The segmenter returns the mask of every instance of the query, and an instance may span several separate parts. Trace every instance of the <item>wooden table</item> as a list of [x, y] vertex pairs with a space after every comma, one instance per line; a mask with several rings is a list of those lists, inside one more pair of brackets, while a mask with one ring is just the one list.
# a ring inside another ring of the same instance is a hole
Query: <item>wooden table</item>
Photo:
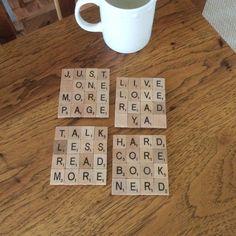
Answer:
[[[7, 235], [171, 235], [236, 235], [236, 55], [212, 29], [189, 1], [176, 1], [160, 0], [151, 43], [143, 50], [135, 54], [123, 55], [112, 51], [105, 46], [100, 33], [89, 33], [78, 28], [73, 17], [51, 25], [3, 46], [0, 50], [0, 115], [1, 119], [0, 128], [0, 235]], [[170, 191], [170, 197], [146, 196], [111, 196], [111, 170], [112, 134], [137, 134], [166, 134], [168, 143], [168, 156]], [[108, 183], [106, 187], [83, 186], [49, 186], [49, 180], [53, 140], [55, 127], [61, 125], [91, 125], [91, 121], [94, 125], [105, 125], [109, 127], [108, 163]], [[165, 77], [167, 89], [167, 108], [168, 130], [143, 130], [114, 129], [114, 120], [115, 80], [117, 76], [158, 77]], [[111, 69], [111, 77], [110, 118], [93, 120], [85, 119], [57, 119], [57, 110], [61, 68], [69, 67], [99, 67]], [[92, 18], [93, 9], [88, 14]]]

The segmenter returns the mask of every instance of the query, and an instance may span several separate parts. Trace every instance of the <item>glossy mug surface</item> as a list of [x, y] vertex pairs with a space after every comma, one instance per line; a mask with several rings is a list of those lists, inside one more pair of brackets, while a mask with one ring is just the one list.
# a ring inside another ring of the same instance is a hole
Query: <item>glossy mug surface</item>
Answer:
[[[122, 53], [133, 53], [138, 51], [145, 47], [148, 43], [150, 39], [151, 35], [153, 22], [155, 13], [156, 0], [78, 0], [76, 5], [75, 12], [75, 17], [78, 24], [85, 30], [92, 32], [102, 32], [105, 43], [113, 50]], [[97, 5], [100, 9], [101, 22], [94, 24], [88, 23], [81, 17], [80, 13], [80, 9], [82, 5], [92, 3]]]

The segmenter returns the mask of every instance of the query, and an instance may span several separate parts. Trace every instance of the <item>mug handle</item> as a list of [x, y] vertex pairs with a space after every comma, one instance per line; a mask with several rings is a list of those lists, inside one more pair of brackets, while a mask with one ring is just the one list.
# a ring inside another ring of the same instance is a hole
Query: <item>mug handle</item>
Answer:
[[102, 25], [101, 20], [99, 23], [93, 24], [90, 23], [85, 21], [81, 16], [80, 14], [80, 10], [81, 6], [85, 5], [86, 4], [91, 3], [97, 5], [99, 8], [100, 6], [100, 0], [78, 0], [76, 4], [75, 11], [75, 18], [79, 26], [85, 30], [91, 32], [102, 32]]

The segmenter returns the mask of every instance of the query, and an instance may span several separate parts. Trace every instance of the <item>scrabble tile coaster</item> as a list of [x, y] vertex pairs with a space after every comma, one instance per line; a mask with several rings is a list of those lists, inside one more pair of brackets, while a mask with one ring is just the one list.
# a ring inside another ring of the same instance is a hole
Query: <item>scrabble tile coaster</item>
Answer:
[[115, 116], [115, 127], [138, 128], [167, 128], [166, 115], [165, 83], [165, 79], [161, 78], [117, 78], [116, 83], [116, 93]]
[[62, 69], [60, 92], [59, 97], [58, 118], [71, 118], [69, 117], [78, 118], [84, 117], [89, 118], [109, 118], [109, 97], [110, 75], [110, 69], [98, 69], [88, 68], [86, 69], [80, 68], [76, 69]]
[[112, 195], [169, 195], [168, 174], [167, 159], [166, 138], [162, 135], [113, 135], [113, 157], [112, 180]]
[[107, 147], [108, 127], [96, 127], [74, 126], [69, 127], [56, 127], [55, 134], [55, 139], [53, 148], [53, 152], [50, 183], [52, 185], [106, 185], [107, 165]]

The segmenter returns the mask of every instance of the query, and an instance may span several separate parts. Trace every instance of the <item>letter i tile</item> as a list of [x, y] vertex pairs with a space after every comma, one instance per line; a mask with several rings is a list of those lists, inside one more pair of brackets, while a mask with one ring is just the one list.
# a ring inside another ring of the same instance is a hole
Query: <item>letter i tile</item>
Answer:
[[[108, 129], [107, 127], [81, 126], [71, 126], [69, 127], [56, 127], [55, 132], [55, 138], [53, 148], [53, 155], [52, 159], [50, 183], [52, 185], [106, 185], [107, 171], [107, 147]], [[91, 77], [93, 74], [91, 72]]]
[[162, 135], [113, 135], [113, 156], [112, 179], [112, 195], [169, 195], [168, 173], [166, 145], [166, 138]]

